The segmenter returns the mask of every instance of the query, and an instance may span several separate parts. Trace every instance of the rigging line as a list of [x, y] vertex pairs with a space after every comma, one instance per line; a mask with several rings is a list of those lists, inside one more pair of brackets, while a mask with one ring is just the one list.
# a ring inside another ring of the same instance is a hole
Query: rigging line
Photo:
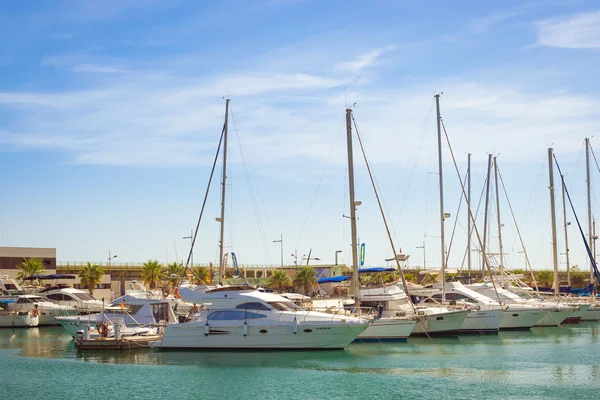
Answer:
[[[224, 123], [222, 131], [210, 174], [208, 183], [203, 202], [200, 213], [194, 233], [192, 240], [192, 242], [185, 266], [184, 275], [189, 267], [191, 257], [198, 233], [199, 228], [205, 208], [211, 184], [215, 170], [224, 136], [225, 132], [225, 123]], [[199, 279], [199, 278], [193, 270], [194, 269], [190, 269], [195, 276]]]
[[488, 258], [482, 244], [482, 240], [475, 222], [466, 193], [465, 187], [461, 177], [457, 162], [453, 152], [445, 126], [444, 122], [440, 114], [440, 119], [441, 125], [443, 129], [446, 140], [459, 181], [462, 191], [463, 195], [467, 200], [467, 209], [471, 220], [473, 224], [473, 230], [475, 233], [479, 243], [480, 248], [482, 249], [482, 257], [484, 266], [486, 267], [490, 275], [490, 281], [491, 281], [497, 296], [499, 302], [503, 304], [497, 291], [496, 284], [492, 276], [492, 271], [490, 267]]
[[588, 256], [592, 264], [594, 271], [594, 275], [600, 284], [600, 273], [598, 270], [594, 255], [592, 253], [587, 242], [586, 237], [584, 233], [576, 213], [571, 199], [570, 194], [564, 182], [564, 178], [562, 177], [562, 173], [555, 154], [554, 154], [554, 160], [559, 172], [561, 176], [561, 181], [568, 199], [571, 206], [572, 212], [575, 218], [583, 241], [585, 245]]
[[526, 261], [526, 264], [530, 272], [536, 291], [539, 291], [534, 272], [530, 262], [529, 256], [525, 247], [523, 239], [515, 216], [510, 199], [509, 199], [500, 168], [498, 168], [498, 175], [503, 191], [505, 197], [511, 214], [512, 219], [516, 229], [517, 235], [522, 247]]
[[[269, 263], [272, 264], [271, 255], [268, 247], [265, 233], [261, 218], [260, 212], [256, 198], [257, 198], [252, 182], [247, 160], [245, 156], [243, 141], [239, 133], [233, 110], [230, 105], [230, 109], [238, 144], [240, 151], [243, 166], [250, 194], [251, 201], [253, 206], [263, 248], [269, 260]], [[271, 230], [271, 234], [273, 233], [267, 216], [265, 211], [265, 217], [270, 230]]]
[[595, 164], [599, 172], [600, 172], [600, 165], [599, 167], [598, 162], [594, 151], [592, 147], [591, 142], [588, 141], [591, 152], [595, 162]]
[[345, 118], [344, 118], [340, 124], [339, 128], [333, 143], [331, 147], [324, 167], [320, 177], [316, 188], [309, 206], [308, 212], [301, 228], [300, 233], [297, 239], [295, 247], [296, 249], [301, 239], [309, 218], [315, 201], [326, 171], [332, 155], [334, 149], [339, 137]]
[[[450, 241], [448, 245], [448, 250], [445, 259], [445, 263], [444, 268], [447, 268], [452, 248], [453, 241], [455, 236], [456, 228], [459, 221], [458, 215], [460, 215], [460, 211], [464, 197], [462, 193], [461, 194], [458, 207], [456, 214], [457, 217], [454, 220], [454, 222], [451, 236]], [[465, 181], [467, 176], [468, 172], [466, 172], [465, 175]]]
[[400, 223], [400, 219], [402, 215], [406, 202], [407, 198], [418, 162], [424, 142], [427, 136], [427, 130], [431, 119], [431, 115], [436, 101], [432, 101], [430, 109], [428, 114], [422, 127], [421, 141], [418, 149], [413, 159], [412, 166], [408, 176], [408, 182], [400, 203], [400, 210], [396, 222], [393, 226], [393, 230], [395, 231]]
[[414, 304], [410, 298], [407, 283], [403, 272], [400, 266], [396, 251], [394, 243], [392, 239], [388, 225], [380, 199], [371, 170], [360, 133], [353, 115], [351, 115], [353, 121], [357, 136], [370, 179], [378, 204], [381, 214], [387, 233], [390, 244], [392, 248], [394, 259], [402, 281], [404, 290], [407, 296], [414, 311], [416, 312], [416, 308]]

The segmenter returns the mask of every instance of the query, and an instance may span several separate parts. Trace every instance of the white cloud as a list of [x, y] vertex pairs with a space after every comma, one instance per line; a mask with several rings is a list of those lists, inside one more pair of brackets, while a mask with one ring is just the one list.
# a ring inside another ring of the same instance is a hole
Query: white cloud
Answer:
[[389, 46], [382, 48], [373, 50], [359, 55], [356, 59], [344, 62], [337, 65], [336, 68], [341, 71], [346, 71], [352, 73], [358, 73], [367, 68], [375, 66], [381, 63], [380, 59], [383, 54], [396, 48], [396, 46]]
[[600, 11], [577, 14], [572, 16], [541, 21], [536, 24], [537, 28], [538, 42], [543, 45], [553, 47], [579, 49], [590, 48], [600, 48]]

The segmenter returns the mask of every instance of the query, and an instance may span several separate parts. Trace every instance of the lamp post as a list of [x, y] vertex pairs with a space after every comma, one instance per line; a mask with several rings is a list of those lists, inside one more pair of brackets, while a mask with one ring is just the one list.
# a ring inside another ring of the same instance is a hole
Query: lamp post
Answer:
[[335, 253], [335, 265], [338, 265], [338, 254], [342, 252], [342, 250], [336, 250]]
[[280, 243], [280, 249], [281, 263], [281, 267], [282, 269], [284, 265], [283, 258], [283, 236], [281, 232], [280, 237], [280, 239], [278, 240], [273, 240], [273, 243]]
[[422, 246], [418, 246], [415, 248], [419, 249], [423, 248], [423, 269], [426, 269], [426, 251], [425, 242], [423, 239], [423, 243]]
[[193, 247], [192, 249], [193, 241], [193, 229], [191, 229], [190, 232], [190, 236], [186, 236], [181, 239], [190, 239], [191, 243], [190, 252], [191, 250], [191, 265], [193, 268]]
[[108, 261], [109, 269], [111, 266], [111, 260], [118, 257], [117, 255], [112, 255], [111, 257], [111, 252], [109, 249], [109, 254]]
[[297, 249], [294, 249], [294, 253], [291, 253], [291, 256], [294, 257], [294, 264], [297, 268]]

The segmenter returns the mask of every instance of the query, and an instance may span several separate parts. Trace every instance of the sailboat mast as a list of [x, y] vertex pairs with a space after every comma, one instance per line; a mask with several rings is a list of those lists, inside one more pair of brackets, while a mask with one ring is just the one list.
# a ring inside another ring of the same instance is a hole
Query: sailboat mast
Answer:
[[553, 149], [549, 147], [548, 152], [549, 174], [549, 188], [550, 196], [551, 212], [552, 234], [552, 249], [553, 255], [554, 277], [553, 285], [554, 289], [554, 293], [558, 296], [559, 292], [558, 271], [557, 237], [556, 228], [555, 203], [554, 188], [553, 165]]
[[227, 157], [228, 119], [229, 105], [230, 99], [226, 99], [226, 105], [224, 127], [223, 150], [223, 162], [222, 181], [221, 202], [220, 225], [220, 231], [219, 252], [220, 256], [219, 261], [220, 268], [219, 269], [219, 280], [221, 284], [224, 273], [224, 239], [225, 217], [226, 186], [227, 173], [226, 175]]
[[[591, 196], [591, 186], [590, 163], [590, 157], [589, 150], [590, 146], [589, 142], [589, 138], [585, 138], [586, 156], [586, 174], [587, 178], [586, 181], [587, 191], [588, 231], [588, 235], [589, 249], [592, 250], [594, 241], [593, 237], [592, 226]], [[590, 278], [590, 282], [594, 283], [594, 276], [593, 263], [591, 259], [589, 260]], [[592, 256], [595, 257], [595, 255]]]
[[445, 220], [444, 215], [443, 190], [443, 175], [442, 156], [441, 123], [441, 118], [439, 100], [441, 94], [436, 94], [435, 97], [436, 101], [437, 121], [438, 156], [439, 182], [440, 210], [440, 227], [441, 249], [441, 268], [442, 298], [442, 302], [445, 302], [445, 267], [446, 263], [445, 244], [445, 233], [444, 224]]
[[467, 231], [468, 235], [467, 240], [467, 261], [469, 277], [470, 279], [471, 269], [471, 228], [472, 230], [471, 223], [470, 213], [471, 197], [471, 155], [472, 154], [468, 153], [467, 181], [467, 216], [468, 222], [467, 227], [468, 227]]
[[498, 182], [498, 177], [497, 158], [493, 157], [494, 168], [496, 203], [497, 222], [498, 228], [499, 252], [499, 259], [500, 261], [499, 270], [501, 282], [501, 286], [504, 287], [504, 271], [503, 252], [502, 233], [502, 229], [500, 213], [499, 195]]
[[348, 168], [349, 190], [350, 211], [351, 229], [352, 262], [352, 269], [353, 273], [352, 278], [351, 294], [355, 299], [359, 299], [360, 290], [358, 272], [358, 258], [357, 235], [356, 212], [355, 192], [354, 181], [353, 153], [352, 138], [352, 110], [348, 108], [346, 112], [347, 150], [348, 154]]
[[485, 202], [484, 221], [484, 225], [482, 247], [482, 271], [481, 269], [482, 276], [482, 280], [485, 275], [485, 271], [486, 259], [485, 261], [486, 254], [487, 232], [489, 201], [490, 178], [491, 172], [491, 168], [492, 156], [490, 153], [488, 156], [488, 162], [486, 184], [486, 197]]
[[[566, 206], [565, 189], [564, 184], [561, 184], [562, 192], [563, 217], [564, 234], [565, 240], [565, 244], [566, 266], [568, 286], [571, 286], [570, 267], [569, 255], [568, 234], [567, 225], [568, 227], [567, 216]], [[561, 175], [561, 182], [565, 183], [564, 182], [564, 175]]]

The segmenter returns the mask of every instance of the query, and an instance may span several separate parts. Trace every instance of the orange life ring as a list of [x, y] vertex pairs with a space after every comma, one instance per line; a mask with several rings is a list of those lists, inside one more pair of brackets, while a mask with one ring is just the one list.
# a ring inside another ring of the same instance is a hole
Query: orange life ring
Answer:
[[108, 336], [108, 326], [106, 323], [102, 322], [97, 327], [97, 329], [100, 335], [105, 338]]
[[37, 317], [39, 316], [39, 312], [37, 308], [34, 308], [33, 311], [33, 317]]
[[182, 299], [181, 298], [179, 287], [176, 287], [174, 291], [174, 297], [178, 299]]

